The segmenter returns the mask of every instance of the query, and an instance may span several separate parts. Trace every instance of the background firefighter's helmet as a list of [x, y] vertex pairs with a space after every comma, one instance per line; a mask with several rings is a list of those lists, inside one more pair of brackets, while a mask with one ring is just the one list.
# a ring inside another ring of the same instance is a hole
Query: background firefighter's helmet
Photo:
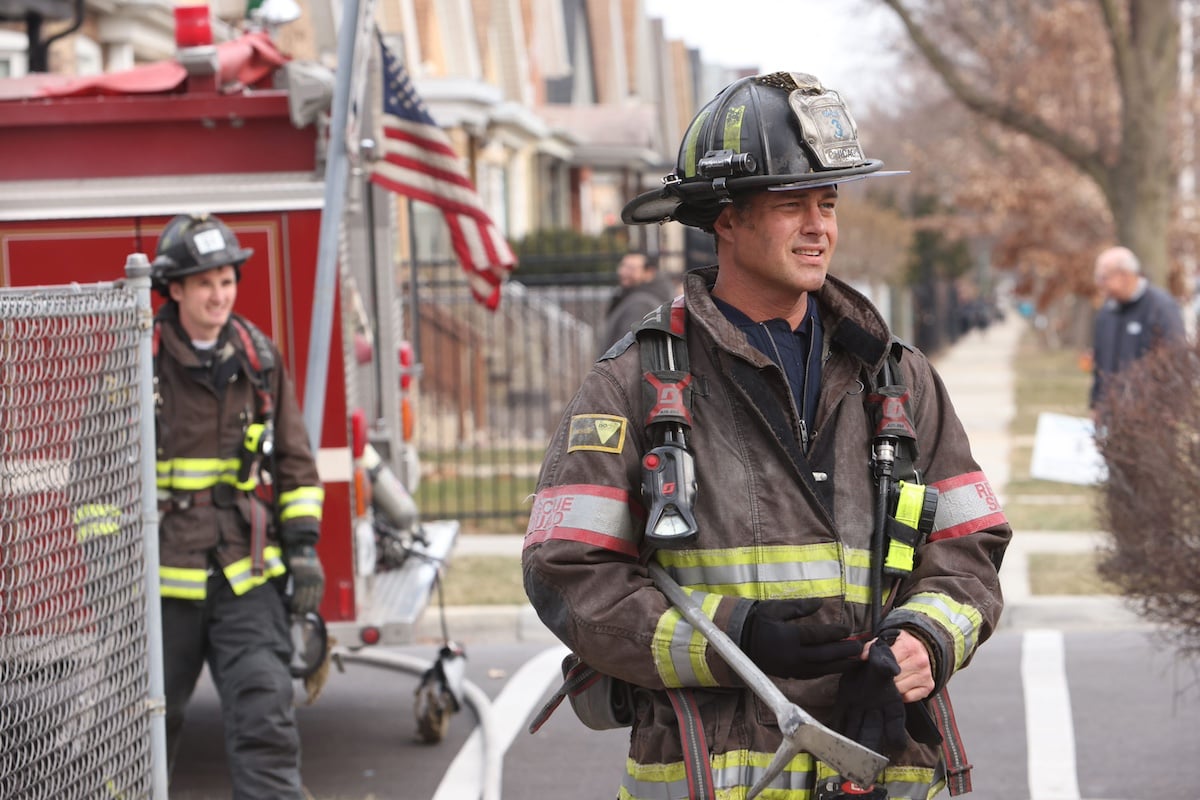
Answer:
[[709, 231], [723, 207], [738, 193], [762, 189], [777, 191], [813, 188], [860, 179], [872, 174], [904, 174], [896, 172], [880, 173], [883, 161], [865, 158], [857, 137], [857, 126], [838, 93], [825, 88], [815, 77], [803, 73], [780, 72], [739, 79], [725, 88], [695, 115], [681, 142], [675, 169], [663, 179], [663, 187], [638, 196], [625, 206], [621, 217], [626, 224], [646, 224], [673, 220]]
[[240, 281], [241, 265], [254, 253], [253, 249], [241, 247], [236, 237], [227, 225], [218, 218], [207, 214], [200, 215], [182, 214], [173, 218], [165, 227], [158, 240], [155, 259], [152, 264], [151, 276], [154, 287], [165, 296], [169, 296], [168, 285], [170, 281], [226, 265], [234, 266]]

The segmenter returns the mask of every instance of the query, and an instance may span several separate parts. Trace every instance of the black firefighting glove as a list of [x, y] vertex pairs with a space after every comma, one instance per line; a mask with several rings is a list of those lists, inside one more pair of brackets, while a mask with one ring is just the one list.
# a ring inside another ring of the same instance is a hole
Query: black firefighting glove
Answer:
[[901, 670], [888, 642], [880, 637], [870, 648], [867, 660], [857, 662], [854, 668], [843, 675], [840, 681], [835, 705], [839, 718], [839, 728], [845, 735], [870, 749], [883, 754], [894, 753], [904, 748], [907, 742], [905, 730], [906, 720], [905, 705], [893, 679]]
[[284, 544], [284, 558], [290, 574], [291, 592], [290, 607], [293, 614], [302, 614], [318, 611], [324, 593], [325, 579], [322, 566], [313, 544]]
[[811, 678], [843, 672], [858, 663], [854, 659], [862, 652], [862, 642], [845, 639], [851, 631], [845, 625], [802, 622], [804, 618], [816, 613], [823, 603], [819, 598], [757, 601], [753, 606], [744, 625], [740, 643], [742, 649], [756, 665], [769, 675], [784, 678]]

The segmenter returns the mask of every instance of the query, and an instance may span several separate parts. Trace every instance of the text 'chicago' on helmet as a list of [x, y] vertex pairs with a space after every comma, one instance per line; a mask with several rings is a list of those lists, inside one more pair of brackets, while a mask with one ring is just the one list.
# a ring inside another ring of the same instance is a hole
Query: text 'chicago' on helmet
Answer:
[[151, 273], [153, 285], [160, 293], [167, 295], [169, 281], [228, 265], [234, 266], [240, 281], [240, 267], [255, 252], [250, 248], [243, 248], [230, 228], [217, 217], [209, 214], [181, 214], [169, 221], [159, 237]]
[[856, 124], [838, 93], [824, 87], [815, 76], [796, 72], [778, 72], [739, 79], [726, 87], [696, 114], [681, 141], [675, 169], [663, 179], [663, 187], [638, 195], [623, 208], [622, 219], [626, 224], [648, 224], [673, 220], [709, 231], [722, 209], [738, 193], [758, 190], [781, 191], [816, 188], [873, 176], [907, 174], [903, 171], [881, 172], [883, 161], [866, 158], [858, 140]]

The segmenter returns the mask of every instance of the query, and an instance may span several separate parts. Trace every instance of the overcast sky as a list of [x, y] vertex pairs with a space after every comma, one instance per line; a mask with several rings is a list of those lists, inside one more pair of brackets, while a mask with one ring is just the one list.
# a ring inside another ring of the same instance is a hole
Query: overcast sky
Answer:
[[705, 61], [731, 67], [758, 65], [764, 73], [779, 70], [810, 72], [829, 87], [839, 91], [852, 104], [859, 96], [877, 100], [886, 95], [887, 74], [896, 67], [896, 59], [886, 46], [892, 32], [900, 30], [894, 14], [877, 3], [863, 0], [644, 0], [648, 16], [662, 18], [667, 38], [683, 40], [689, 46], [700, 50]]

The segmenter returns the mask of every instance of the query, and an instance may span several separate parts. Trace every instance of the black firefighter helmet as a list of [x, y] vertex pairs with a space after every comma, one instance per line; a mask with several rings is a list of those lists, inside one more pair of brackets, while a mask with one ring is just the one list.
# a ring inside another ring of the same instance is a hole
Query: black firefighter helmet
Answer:
[[838, 93], [825, 88], [816, 77], [798, 72], [779, 72], [739, 79], [725, 88], [696, 114], [681, 141], [675, 169], [663, 179], [663, 187], [637, 196], [624, 207], [621, 219], [627, 224], [647, 224], [673, 220], [709, 231], [723, 207], [738, 193], [759, 190], [781, 191], [815, 188], [859, 179], [872, 175], [893, 175], [905, 172], [880, 172], [884, 162], [866, 158], [858, 141], [856, 124]]
[[173, 280], [226, 265], [233, 265], [240, 281], [241, 265], [254, 253], [253, 249], [241, 247], [235, 235], [225, 223], [215, 216], [207, 214], [182, 214], [175, 217], [166, 225], [159, 238], [151, 272], [152, 285], [164, 296], [169, 296], [168, 284]]

